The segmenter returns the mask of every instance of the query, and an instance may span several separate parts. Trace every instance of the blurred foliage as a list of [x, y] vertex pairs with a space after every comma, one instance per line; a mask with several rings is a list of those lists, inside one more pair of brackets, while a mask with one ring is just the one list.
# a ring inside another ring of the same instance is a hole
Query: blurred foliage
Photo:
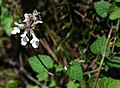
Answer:
[[[119, 84], [120, 78], [119, 74], [120, 70], [119, 71], [120, 65], [120, 36], [119, 28], [120, 22], [120, 0], [95, 0], [97, 1], [89, 0], [0, 0], [0, 15], [1, 13], [0, 20], [0, 88], [5, 88], [3, 87], [10, 88], [50, 88], [93, 88], [94, 83], [97, 71], [100, 64], [101, 58], [104, 53], [106, 41], [107, 41], [109, 32], [112, 27], [113, 29], [106, 52], [106, 55], [98, 81], [97, 88], [119, 88]], [[19, 34], [14, 36], [10, 34], [13, 29], [15, 21], [19, 22], [18, 23], [22, 22], [24, 17], [24, 13], [31, 13], [35, 9], [41, 12], [43, 24], [37, 25], [37, 30], [35, 30], [36, 35], [40, 40], [40, 44], [38, 49], [33, 50], [30, 45], [24, 46], [26, 47], [20, 45], [20, 39]]]

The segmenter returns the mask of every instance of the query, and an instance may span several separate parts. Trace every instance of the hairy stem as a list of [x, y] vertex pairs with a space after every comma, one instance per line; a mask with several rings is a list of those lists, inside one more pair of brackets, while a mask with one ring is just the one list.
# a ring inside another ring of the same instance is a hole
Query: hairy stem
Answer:
[[96, 80], [95, 80], [93, 88], [97, 88], [96, 87], [98, 81], [99, 75], [101, 71], [102, 66], [104, 61], [107, 49], [111, 35], [112, 31], [113, 31], [113, 27], [110, 28], [112, 29], [110, 29], [108, 37], [105, 45], [104, 52], [102, 56], [101, 62], [99, 68], [98, 67], [98, 72], [96, 76]]

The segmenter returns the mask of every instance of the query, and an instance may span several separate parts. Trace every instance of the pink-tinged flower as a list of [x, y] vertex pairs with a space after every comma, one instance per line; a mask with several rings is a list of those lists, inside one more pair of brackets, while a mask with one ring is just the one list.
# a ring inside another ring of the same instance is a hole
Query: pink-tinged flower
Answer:
[[39, 44], [39, 39], [34, 35], [36, 34], [32, 33], [32, 37], [33, 37], [31, 41], [29, 42], [32, 44], [33, 48], [38, 48]]
[[14, 27], [14, 30], [11, 31], [12, 34], [15, 34], [20, 33], [20, 28], [18, 27]]
[[38, 48], [39, 44], [39, 40], [34, 33], [34, 29], [36, 29], [37, 24], [42, 23], [43, 23], [42, 18], [41, 20], [40, 12], [37, 12], [37, 10], [34, 10], [33, 13], [25, 13], [24, 15], [25, 19], [23, 20], [23, 24], [20, 24], [16, 22], [14, 23], [15, 25], [14, 30], [10, 32], [13, 34], [15, 34], [20, 33], [20, 29], [24, 29], [24, 32], [21, 36], [20, 34], [21, 38], [21, 45], [25, 46], [25, 44], [26, 46], [29, 40], [28, 36], [27, 38], [27, 34], [29, 31], [30, 35], [32, 35], [33, 38], [32, 39], [30, 42], [34, 48]]
[[27, 36], [26, 37], [27, 32], [23, 32], [25, 33], [19, 36], [23, 37], [21, 39], [21, 45], [25, 46], [29, 40]]

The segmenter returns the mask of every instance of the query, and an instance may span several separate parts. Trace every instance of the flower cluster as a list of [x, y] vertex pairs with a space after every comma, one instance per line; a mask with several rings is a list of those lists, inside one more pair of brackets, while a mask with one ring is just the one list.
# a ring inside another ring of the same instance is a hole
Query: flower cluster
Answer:
[[32, 14], [30, 12], [29, 14], [27, 13], [24, 14], [25, 19], [23, 20], [23, 24], [20, 24], [16, 22], [14, 23], [15, 25], [14, 30], [11, 31], [12, 34], [15, 34], [20, 33], [21, 28], [22, 29], [24, 29], [24, 33], [20, 35], [21, 37], [21, 45], [25, 46], [25, 44], [26, 46], [29, 40], [28, 35], [27, 37], [28, 32], [30, 32], [30, 36], [32, 36], [32, 40], [31, 38], [30, 42], [34, 48], [38, 48], [39, 44], [39, 40], [36, 36], [33, 30], [34, 30], [37, 24], [42, 23], [44, 22], [42, 21], [40, 16], [40, 12], [37, 12], [37, 10], [34, 10]]

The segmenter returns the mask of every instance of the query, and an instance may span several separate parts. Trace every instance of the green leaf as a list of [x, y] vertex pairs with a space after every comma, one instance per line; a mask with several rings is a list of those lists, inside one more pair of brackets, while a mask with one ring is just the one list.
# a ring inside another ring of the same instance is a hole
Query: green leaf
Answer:
[[11, 36], [11, 32], [13, 29], [12, 25], [13, 23], [13, 17], [8, 14], [8, 10], [7, 7], [2, 7], [1, 10], [2, 10], [1, 13], [1, 21], [2, 19], [1, 23], [3, 28], [8, 36]]
[[40, 58], [47, 68], [52, 68], [53, 66], [53, 61], [51, 57], [46, 55], [39, 55]]
[[[44, 67], [36, 56], [34, 56], [30, 58], [29, 57], [28, 61], [33, 70], [38, 73], [37, 77], [39, 81], [43, 81], [44, 80], [48, 77], [48, 72], [47, 71]], [[53, 61], [51, 57], [44, 55], [38, 55], [38, 56], [44, 64], [48, 69], [53, 67]]]
[[79, 84], [78, 83], [74, 83], [74, 81], [69, 81], [68, 85], [67, 83], [67, 88], [79, 88]]
[[120, 88], [120, 81], [118, 80], [114, 80], [116, 81], [112, 81], [109, 85], [108, 88]]
[[97, 87], [95, 88], [120, 88], [120, 80], [116, 80], [111, 78], [103, 77], [105, 78], [100, 78], [100, 79], [97, 84]]
[[109, 18], [112, 20], [119, 19], [120, 17], [120, 9], [119, 9], [115, 11], [110, 14]]
[[55, 69], [56, 73], [58, 73], [62, 71], [63, 71], [63, 67], [60, 65], [58, 65], [54, 64]]
[[27, 85], [26, 88], [41, 88], [39, 86]]
[[105, 78], [106, 80], [104, 83], [104, 88], [107, 88], [110, 83], [113, 83], [111, 82], [115, 80], [111, 80], [111, 78]]
[[1, 6], [3, 1], [1, 0], [0, 1], [0, 6]]
[[37, 76], [37, 77], [39, 81], [43, 81], [47, 79], [48, 75], [47, 71], [44, 71], [40, 72]]
[[67, 76], [69, 76], [73, 79], [78, 80], [82, 80], [83, 78], [83, 74], [82, 69], [79, 63], [75, 61], [73, 61], [72, 64], [68, 69], [66, 73], [69, 75]]
[[35, 56], [32, 57], [28, 60], [30, 65], [35, 72], [39, 73], [43, 71], [44, 70], [46, 70], [44, 68], [37, 57]]
[[67, 29], [65, 28], [70, 28], [71, 23], [69, 22], [70, 23], [66, 23], [62, 26], [62, 30]]
[[[97, 54], [103, 55], [105, 46], [106, 44], [106, 40], [107, 40], [105, 36], [99, 38], [94, 42], [93, 43], [90, 48], [92, 53]], [[106, 56], [109, 56], [110, 54], [110, 47], [108, 46], [106, 54]]]
[[119, 47], [120, 47], [120, 38], [117, 38], [116, 42], [115, 43], [116, 46]]
[[[34, 56], [30, 58], [29, 59], [28, 61], [30, 65], [35, 72], [39, 73], [45, 70], [46, 70], [43, 66], [39, 60], [36, 56]], [[47, 68], [52, 68], [53, 66], [53, 59], [52, 61], [51, 57], [44, 55], [38, 55], [38, 56]]]
[[110, 14], [111, 13], [115, 11], [120, 9], [116, 4], [112, 4], [110, 8], [109, 9]]
[[95, 2], [95, 9], [99, 16], [103, 18], [105, 18], [107, 15], [109, 11], [109, 9], [111, 5], [112, 4], [106, 1], [97, 1], [99, 2]]
[[96, 78], [92, 77], [90, 78], [89, 78], [87, 82], [89, 86], [89, 88], [93, 88], [94, 83]]
[[115, 0], [116, 2], [120, 2], [120, 0]]
[[104, 82], [105, 82], [107, 78], [103, 78], [105, 79], [101, 79], [103, 80], [101, 81], [102, 80], [98, 81], [97, 88], [103, 88], [104, 86]]
[[117, 68], [120, 68], [120, 57], [114, 57], [110, 60], [106, 61], [106, 64], [109, 66]]
[[4, 88], [18, 88], [18, 81], [16, 80], [11, 80], [6, 83], [6, 87]]
[[54, 87], [55, 88], [56, 84], [55, 80], [52, 80], [50, 84], [49, 85], [50, 88], [52, 87], [53, 88]]

